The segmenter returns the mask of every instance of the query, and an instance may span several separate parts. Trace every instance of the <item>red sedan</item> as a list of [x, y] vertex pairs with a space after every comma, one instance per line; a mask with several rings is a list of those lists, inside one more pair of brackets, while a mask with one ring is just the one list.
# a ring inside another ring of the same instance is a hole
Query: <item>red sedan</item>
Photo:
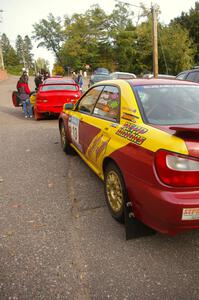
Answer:
[[60, 79], [55, 79], [50, 81], [48, 80], [43, 84], [40, 86], [38, 92], [37, 91], [34, 107], [34, 112], [35, 118], [36, 120], [41, 119], [45, 116], [47, 115], [48, 116], [52, 114], [57, 115], [59, 115], [62, 110], [64, 102], [65, 103], [71, 103], [71, 102], [75, 104], [80, 97], [81, 95], [81, 91], [80, 93], [79, 87], [75, 82], [70, 79], [66, 79], [58, 78]]

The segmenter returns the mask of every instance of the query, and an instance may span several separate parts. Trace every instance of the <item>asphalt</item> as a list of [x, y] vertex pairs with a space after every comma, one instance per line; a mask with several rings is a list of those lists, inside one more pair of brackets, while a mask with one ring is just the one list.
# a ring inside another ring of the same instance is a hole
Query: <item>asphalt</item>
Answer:
[[[57, 119], [37, 121], [24, 118], [21, 109], [13, 107], [11, 100], [11, 94], [16, 85], [17, 77], [10, 76], [8, 80], [0, 82], [0, 300], [46, 300], [67, 299], [71, 300], [110, 299], [129, 300], [188, 299], [199, 299], [199, 231], [192, 231], [181, 234], [173, 238], [160, 234], [127, 241], [125, 239], [124, 227], [112, 219], [105, 204], [103, 189], [103, 184], [98, 178], [83, 162], [77, 155], [68, 156], [61, 150]], [[31, 86], [33, 89], [33, 81], [31, 77]]]

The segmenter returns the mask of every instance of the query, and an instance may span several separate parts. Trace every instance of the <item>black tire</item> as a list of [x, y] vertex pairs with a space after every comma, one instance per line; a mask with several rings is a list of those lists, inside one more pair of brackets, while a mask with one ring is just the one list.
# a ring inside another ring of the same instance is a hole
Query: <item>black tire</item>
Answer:
[[34, 117], [36, 121], [43, 119], [43, 114], [38, 112], [35, 106], [34, 108]]
[[63, 121], [61, 121], [60, 126], [60, 132], [61, 146], [64, 152], [68, 154], [70, 154], [72, 149], [71, 148], [67, 138], [66, 131], [66, 129]]
[[104, 176], [104, 186], [106, 202], [111, 214], [114, 219], [121, 223], [124, 223], [124, 208], [126, 204], [127, 200], [127, 193], [124, 181], [123, 176], [119, 168], [115, 163], [111, 162], [112, 163], [109, 163], [105, 169]]

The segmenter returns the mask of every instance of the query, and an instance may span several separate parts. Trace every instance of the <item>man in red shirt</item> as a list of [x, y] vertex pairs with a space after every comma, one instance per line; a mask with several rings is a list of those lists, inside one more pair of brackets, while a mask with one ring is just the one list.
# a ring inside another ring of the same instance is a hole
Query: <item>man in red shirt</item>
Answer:
[[20, 79], [17, 85], [17, 88], [19, 92], [19, 96], [22, 101], [24, 114], [25, 114], [25, 118], [29, 118], [28, 117], [32, 118], [33, 114], [31, 105], [29, 96], [30, 94], [30, 90], [28, 84], [28, 77], [25, 75], [23, 75]]

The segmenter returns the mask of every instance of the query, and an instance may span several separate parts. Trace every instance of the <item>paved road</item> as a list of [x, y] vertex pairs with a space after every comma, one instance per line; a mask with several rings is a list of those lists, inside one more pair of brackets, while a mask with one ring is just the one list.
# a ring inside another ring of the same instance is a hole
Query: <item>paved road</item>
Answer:
[[57, 120], [50, 120], [38, 121], [24, 119], [21, 109], [13, 107], [11, 101], [11, 93], [16, 84], [17, 77], [10, 77], [7, 81], [0, 82], [0, 236], [0, 299], [21, 300], [44, 300], [69, 299], [73, 300], [108, 299], [130, 300], [171, 299], [199, 299], [199, 231], [190, 232], [171, 238], [160, 234], [135, 240], [125, 241], [124, 227], [112, 219], [104, 203], [103, 184], [81, 160], [78, 156], [67, 156], [61, 151]]

